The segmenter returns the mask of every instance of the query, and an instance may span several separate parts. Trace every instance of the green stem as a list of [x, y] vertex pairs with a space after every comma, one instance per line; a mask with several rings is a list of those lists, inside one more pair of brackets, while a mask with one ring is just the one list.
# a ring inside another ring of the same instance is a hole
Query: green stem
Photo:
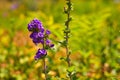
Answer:
[[[46, 68], [47, 70], [46, 66], [46, 63], [45, 58], [44, 56], [43, 60], [44, 72], [45, 76], [45, 80], [47, 80], [47, 75]], [[45, 49], [45, 44], [44, 42], [43, 45], [43, 49]], [[45, 38], [44, 41], [45, 42]]]
[[[68, 41], [69, 37], [70, 29], [69, 28], [70, 24], [69, 24], [71, 20], [70, 16], [71, 6], [71, 0], [67, 0], [67, 4], [68, 8], [66, 9], [65, 7], [65, 12], [67, 16], [67, 22], [66, 20], [65, 25], [66, 27], [64, 31], [65, 35], [65, 43], [66, 41], [65, 45], [66, 51], [66, 57], [67, 55], [66, 59], [68, 60], [66, 60], [69, 68], [70, 66], [71, 68], [70, 58], [69, 45], [69, 39]], [[72, 80], [72, 76], [70, 71], [68, 74], [70, 80]]]
[[43, 58], [43, 62], [44, 68], [45, 80], [47, 80], [47, 76], [46, 69], [46, 65], [45, 58]]
[[71, 7], [70, 9], [71, 5], [68, 5], [69, 4], [71, 4], [71, 2], [72, 1], [68, 0], [68, 4], [67, 3], [68, 6], [67, 13], [67, 21], [65, 22], [66, 28], [64, 32], [65, 32], [65, 38], [66, 46], [65, 44], [67, 58], [68, 67], [70, 67], [70, 57], [68, 45], [69, 45], [69, 39], [68, 41], [70, 30], [69, 32], [70, 28], [69, 30], [70, 17], [70, 13]]

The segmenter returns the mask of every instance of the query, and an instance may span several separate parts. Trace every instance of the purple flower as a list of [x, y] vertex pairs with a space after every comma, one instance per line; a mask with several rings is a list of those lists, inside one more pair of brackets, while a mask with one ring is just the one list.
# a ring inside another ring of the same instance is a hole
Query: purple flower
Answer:
[[38, 37], [38, 33], [37, 32], [33, 32], [30, 36], [30, 38], [35, 39], [39, 38]]
[[31, 40], [33, 40], [33, 44], [34, 42], [37, 46], [38, 43], [44, 44], [44, 39], [40, 38], [35, 38]]
[[38, 49], [38, 50], [34, 58], [35, 58], [35, 60], [42, 58], [47, 55], [47, 54], [46, 50], [54, 46], [54, 43], [53, 45], [49, 39], [48, 40], [49, 34], [50, 34], [52, 33], [48, 30], [45, 30], [43, 26], [42, 27], [42, 23], [37, 19], [35, 19], [31, 21], [28, 25], [28, 30], [32, 32], [30, 36], [31, 40], [32, 38], [33, 43], [37, 45], [37, 44], [41, 43], [43, 46], [43, 48], [42, 49]]
[[34, 58], [36, 60], [37, 60], [44, 57], [47, 53], [45, 49], [38, 49], [38, 50]]
[[54, 47], [54, 44], [50, 44], [50, 47]]
[[51, 44], [51, 41], [47, 39], [46, 41], [46, 45], [49, 47], [54, 47], [54, 44]]
[[48, 30], [46, 30], [46, 34], [48, 35], [52, 33]]
[[38, 36], [39, 38], [43, 38], [44, 37], [44, 33], [40, 32], [39, 31]]
[[44, 33], [44, 28], [42, 27], [38, 30], [42, 33]]
[[39, 19], [35, 19], [31, 21], [28, 25], [28, 30], [31, 31], [36, 32], [40, 32], [38, 31], [44, 32], [44, 27], [42, 25], [41, 21], [37, 20]]
[[37, 45], [39, 42], [40, 44], [40, 40], [38, 38], [34, 38], [33, 40], [32, 38], [33, 43]]
[[44, 39], [40, 39], [39, 42], [39, 43], [44, 44]]
[[46, 45], [49, 45], [51, 41], [47, 39], [46, 41]]
[[32, 32], [30, 36], [31, 39], [32, 37], [33, 43], [37, 44], [40, 43], [44, 44], [42, 43], [44, 43], [43, 37], [44, 39], [44, 34], [40, 32]]

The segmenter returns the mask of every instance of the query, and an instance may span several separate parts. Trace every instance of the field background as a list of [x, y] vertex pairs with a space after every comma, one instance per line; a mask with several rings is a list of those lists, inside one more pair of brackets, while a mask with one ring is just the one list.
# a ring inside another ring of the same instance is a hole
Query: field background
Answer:
[[[42, 69], [42, 61], [36, 62], [34, 60], [34, 56], [38, 47], [37, 47], [33, 44], [31, 39], [29, 37], [30, 33], [27, 29], [27, 25], [32, 19], [37, 18], [42, 21], [44, 27], [49, 29], [52, 33], [50, 37], [55, 45], [54, 50], [50, 51], [49, 52], [46, 60], [47, 62], [49, 72], [48, 73], [49, 77], [51, 77], [51, 80], [65, 80], [61, 78], [66, 78], [66, 72], [67, 64], [62, 60], [60, 60], [61, 57], [65, 57], [65, 50], [58, 42], [63, 40], [63, 35], [64, 23], [66, 19], [66, 15], [63, 12], [63, 8], [65, 5], [65, 0], [0, 0], [0, 80], [42, 80], [44, 79], [44, 75]], [[72, 51], [71, 58], [72, 65], [76, 66], [75, 67], [75, 71], [76, 75], [74, 75], [74, 80], [120, 80], [120, 0], [72, 0], [73, 6], [73, 10], [71, 13], [73, 19], [71, 23], [70, 22], [71, 33], [69, 45]]]

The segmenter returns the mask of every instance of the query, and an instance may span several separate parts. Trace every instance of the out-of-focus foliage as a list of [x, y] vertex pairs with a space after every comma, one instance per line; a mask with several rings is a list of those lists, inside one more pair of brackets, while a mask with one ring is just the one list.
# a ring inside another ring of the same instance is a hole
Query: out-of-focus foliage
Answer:
[[[35, 62], [34, 59], [34, 54], [35, 54], [38, 47], [34, 46], [34, 45], [29, 37], [29, 34], [27, 30], [27, 26], [28, 22], [34, 18], [38, 18], [39, 19], [43, 22], [44, 26], [52, 31], [52, 33], [51, 37], [56, 45], [54, 51], [49, 52], [46, 60], [48, 63], [47, 62], [48, 68], [48, 74], [50, 78], [51, 76], [51, 80], [64, 80], [61, 78], [66, 78], [66, 76], [67, 64], [62, 60], [60, 60], [60, 58], [65, 56], [65, 49], [60, 47], [60, 45], [58, 42], [63, 40], [63, 34], [64, 24], [66, 17], [66, 16], [63, 12], [63, 8], [65, 4], [65, 0], [0, 0], [0, 80], [42, 80], [44, 79], [44, 75], [42, 69], [42, 60], [39, 61], [41, 62]], [[75, 73], [74, 80], [120, 80], [120, 0], [72, 0], [73, 4], [73, 10], [71, 16], [72, 14], [73, 19], [70, 26], [71, 30], [70, 40], [69, 44], [72, 51], [71, 57], [71, 61], [74, 66], [75, 70]], [[72, 68], [68, 69], [71, 70]]]

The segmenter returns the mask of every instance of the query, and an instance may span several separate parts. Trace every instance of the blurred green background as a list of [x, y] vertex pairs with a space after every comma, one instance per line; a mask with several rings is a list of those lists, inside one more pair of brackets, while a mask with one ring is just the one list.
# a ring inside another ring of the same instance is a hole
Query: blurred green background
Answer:
[[[34, 54], [35, 54], [38, 47], [37, 47], [33, 44], [31, 39], [29, 37], [30, 33], [27, 29], [27, 25], [32, 19], [37, 18], [42, 21], [44, 27], [49, 29], [52, 33], [50, 37], [55, 45], [55, 46], [54, 50], [49, 52], [46, 61], [47, 61], [48, 69], [48, 74], [50, 78], [51, 76], [51, 80], [67, 80], [66, 77], [66, 73], [67, 63], [62, 60], [60, 60], [61, 57], [65, 57], [65, 49], [61, 47], [58, 41], [62, 41], [64, 36], [63, 32], [64, 26], [65, 28], [64, 23], [66, 19], [66, 15], [63, 12], [63, 8], [66, 4], [65, 5], [65, 0], [0, 0], [0, 80], [42, 80], [44, 79], [44, 75], [42, 69], [42, 61], [38, 62], [34, 62]], [[73, 6], [73, 10], [71, 14], [73, 19], [71, 23], [70, 24], [71, 31], [71, 35], [69, 44], [72, 51], [71, 58], [72, 65], [76, 66], [75, 67], [75, 71], [74, 80], [120, 80], [120, 0], [72, 0]], [[66, 79], [61, 79], [64, 78]]]

